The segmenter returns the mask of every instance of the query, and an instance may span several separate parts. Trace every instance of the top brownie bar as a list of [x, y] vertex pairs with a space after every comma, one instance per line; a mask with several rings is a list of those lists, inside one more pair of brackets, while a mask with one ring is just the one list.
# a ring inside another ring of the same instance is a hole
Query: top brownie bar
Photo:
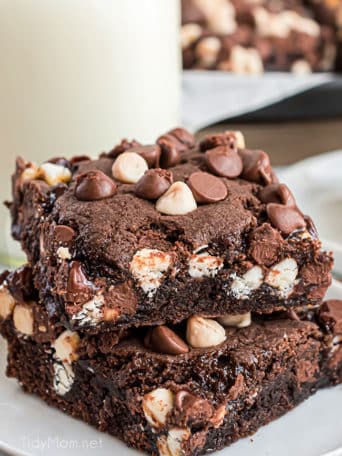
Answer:
[[163, 135], [152, 145], [142, 145], [135, 141], [124, 140], [111, 151], [94, 160], [85, 157], [55, 158], [39, 166], [19, 158], [13, 180], [13, 202], [9, 204], [13, 220], [13, 236], [20, 240], [32, 266], [35, 286], [50, 317], [72, 328], [95, 331], [179, 322], [194, 314], [211, 317], [241, 315], [251, 312], [266, 313], [320, 303], [331, 280], [332, 255], [323, 252], [311, 219], [303, 215], [286, 185], [279, 183], [271, 167], [268, 155], [263, 151], [246, 149], [241, 132], [227, 132], [206, 137], [197, 145], [191, 133], [179, 127]]

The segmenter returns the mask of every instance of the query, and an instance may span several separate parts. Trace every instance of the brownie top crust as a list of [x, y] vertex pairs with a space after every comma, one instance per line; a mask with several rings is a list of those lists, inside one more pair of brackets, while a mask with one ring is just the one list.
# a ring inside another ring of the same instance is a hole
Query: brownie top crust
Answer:
[[124, 326], [180, 321], [191, 315], [221, 316], [227, 314], [242, 314], [249, 311], [270, 312], [287, 306], [320, 303], [330, 282], [331, 256], [322, 252], [315, 228], [310, 218], [302, 214], [291, 192], [286, 185], [279, 182], [271, 166], [269, 157], [264, 151], [247, 149], [241, 132], [230, 131], [208, 136], [197, 144], [192, 134], [181, 128], [176, 128], [159, 137], [154, 145], [142, 145], [135, 141], [124, 140], [112, 150], [93, 160], [86, 157], [54, 158], [38, 167], [19, 158], [13, 181], [14, 202], [10, 204], [13, 221], [12, 229], [14, 237], [20, 240], [33, 266], [33, 281], [50, 314], [66, 313], [66, 320], [71, 319], [73, 325], [94, 326], [101, 322], [118, 323]]

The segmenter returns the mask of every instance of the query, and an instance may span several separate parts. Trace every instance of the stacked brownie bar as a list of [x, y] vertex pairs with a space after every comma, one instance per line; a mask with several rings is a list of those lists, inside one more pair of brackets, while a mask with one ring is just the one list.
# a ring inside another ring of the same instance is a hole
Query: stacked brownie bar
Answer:
[[27, 254], [28, 264], [1, 277], [0, 300], [1, 332], [8, 342], [8, 375], [18, 378], [23, 388], [62, 410], [122, 439], [129, 445], [155, 455], [167, 456], [196, 455], [215, 450], [251, 433], [292, 408], [319, 388], [342, 381], [342, 301], [322, 301], [331, 280], [332, 255], [322, 251], [313, 222], [300, 211], [290, 190], [278, 180], [264, 151], [247, 149], [240, 131], [207, 136], [198, 144], [187, 130], [176, 128], [161, 136], [150, 146], [126, 140], [94, 160], [87, 157], [54, 158], [39, 166], [19, 158], [13, 180], [13, 201], [8, 204], [13, 219], [12, 232]]
[[303, 74], [315, 71], [331, 71], [341, 69], [341, 51], [342, 5], [341, 1], [319, 0], [257, 0], [182, 0], [182, 19], [181, 38], [184, 68], [227, 70], [236, 73], [260, 73], [264, 70], [290, 71]]

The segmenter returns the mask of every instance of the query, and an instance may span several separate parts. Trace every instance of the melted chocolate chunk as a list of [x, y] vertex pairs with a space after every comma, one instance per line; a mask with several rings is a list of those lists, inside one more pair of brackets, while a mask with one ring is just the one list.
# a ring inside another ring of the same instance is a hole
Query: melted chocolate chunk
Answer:
[[94, 286], [92, 282], [88, 280], [83, 270], [82, 265], [79, 261], [73, 261], [70, 268], [67, 287], [68, 299], [70, 301], [83, 303], [88, 301], [94, 293]]
[[74, 230], [68, 226], [64, 225], [56, 225], [54, 229], [54, 232], [56, 240], [61, 243], [67, 243], [71, 242], [75, 235], [76, 234]]
[[189, 349], [188, 345], [172, 330], [165, 326], [159, 326], [149, 330], [144, 340], [145, 346], [159, 353], [167, 354], [172, 355], [177, 355], [187, 353]]

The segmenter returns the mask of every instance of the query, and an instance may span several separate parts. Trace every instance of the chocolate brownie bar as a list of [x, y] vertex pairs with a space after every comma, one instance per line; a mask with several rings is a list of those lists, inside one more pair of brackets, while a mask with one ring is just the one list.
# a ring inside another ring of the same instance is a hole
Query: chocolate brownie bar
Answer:
[[291, 71], [295, 73], [309, 73], [313, 71], [333, 71], [336, 67], [336, 57], [339, 40], [339, 35], [335, 22], [339, 16], [339, 2], [334, 2], [311, 0], [284, 0], [277, 2], [270, 0], [253, 1], [249, 0], [182, 0], [182, 19], [181, 38], [184, 68], [225, 70], [237, 73], [260, 73], [264, 70]]
[[[39, 342], [27, 334], [23, 336], [8, 317], [0, 326], [3, 336], [7, 339], [9, 350], [7, 375], [18, 379], [25, 391], [36, 394], [49, 404], [98, 428], [122, 439], [129, 445], [153, 455], [168, 456], [197, 455], [216, 450], [255, 432], [259, 428], [285, 413], [322, 387], [342, 382], [342, 301], [328, 301], [319, 312], [309, 312], [311, 321], [281, 319], [265, 321], [254, 321], [250, 327], [241, 329], [232, 328], [226, 329], [226, 339], [217, 346], [209, 348], [191, 348], [176, 355], [165, 354], [165, 340], [159, 334], [154, 339], [160, 349], [145, 347], [141, 336], [128, 336], [113, 348], [107, 343], [111, 333], [94, 336], [74, 333], [68, 330], [59, 335], [53, 342]], [[208, 326], [201, 324], [202, 337], [207, 339]]]
[[320, 303], [331, 280], [332, 255], [323, 252], [312, 221], [300, 211], [290, 190], [278, 181], [272, 169], [268, 155], [263, 151], [246, 149], [240, 132], [230, 132], [206, 137], [198, 145], [188, 131], [178, 128], [160, 137], [154, 145], [143, 145], [125, 140], [110, 152], [95, 160], [79, 157], [69, 160], [55, 159], [40, 166], [18, 160], [13, 182], [13, 201], [10, 205], [13, 221], [13, 234], [22, 244], [32, 265], [35, 285], [50, 317], [74, 329], [81, 328], [96, 332], [105, 328], [114, 330], [141, 326], [180, 322], [192, 315], [220, 316], [253, 312], [265, 313], [309, 304], [316, 305]]

